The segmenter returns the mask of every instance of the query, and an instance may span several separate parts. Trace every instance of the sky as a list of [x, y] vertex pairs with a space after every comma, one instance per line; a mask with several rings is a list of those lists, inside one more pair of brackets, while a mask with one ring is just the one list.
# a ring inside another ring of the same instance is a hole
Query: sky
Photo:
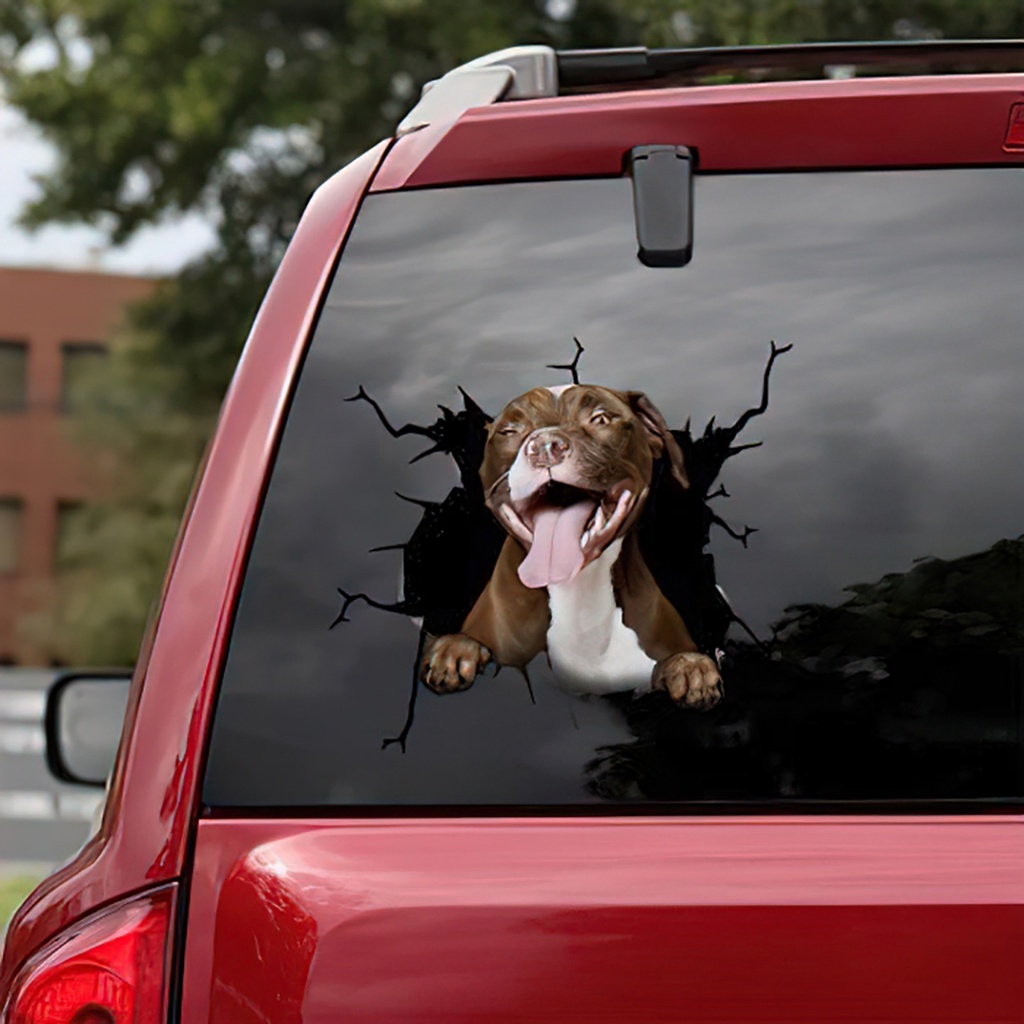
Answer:
[[19, 211], [40, 192], [35, 177], [48, 171], [57, 159], [53, 147], [16, 110], [0, 102], [0, 233], [3, 243], [0, 265], [102, 270], [107, 272], [152, 275], [171, 274], [213, 243], [213, 229], [201, 217], [192, 215], [167, 221], [159, 226], [143, 229], [126, 245], [115, 248], [109, 245], [102, 231], [82, 226], [49, 226], [30, 233], [16, 225]]

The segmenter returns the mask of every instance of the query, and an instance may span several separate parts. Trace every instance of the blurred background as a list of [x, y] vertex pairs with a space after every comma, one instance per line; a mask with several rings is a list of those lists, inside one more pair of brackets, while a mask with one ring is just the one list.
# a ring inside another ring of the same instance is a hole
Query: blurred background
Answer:
[[391, 131], [427, 81], [462, 62], [508, 45], [545, 42], [559, 48], [641, 45], [667, 47], [848, 40], [1024, 37], [1024, 0], [146, 0], [0, 0], [0, 575], [0, 926], [34, 880], [71, 854], [86, 836], [98, 793], [53, 783], [44, 766], [41, 718], [46, 687], [60, 666], [131, 666], [158, 589], [192, 477], [252, 318], [306, 200], [321, 181]]

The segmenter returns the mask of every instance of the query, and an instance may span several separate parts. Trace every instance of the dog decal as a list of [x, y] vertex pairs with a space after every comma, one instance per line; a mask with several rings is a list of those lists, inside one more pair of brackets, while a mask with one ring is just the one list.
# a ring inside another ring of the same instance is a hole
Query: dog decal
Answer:
[[344, 603], [331, 628], [344, 621], [354, 602], [422, 619], [405, 725], [398, 736], [384, 740], [405, 749], [421, 684], [442, 695], [467, 690], [488, 666], [517, 668], [525, 675], [532, 659], [546, 653], [557, 681], [570, 693], [603, 695], [662, 691], [680, 706], [702, 711], [721, 701], [724, 681], [716, 655], [732, 622], [739, 622], [716, 584], [709, 546], [711, 527], [718, 526], [745, 546], [754, 529], [734, 530], [709, 504], [728, 492], [711, 490], [727, 458], [759, 445], [734, 443], [751, 419], [767, 411], [769, 380], [774, 361], [792, 347], [771, 345], [759, 405], [744, 412], [731, 427], [716, 426], [714, 417], [697, 438], [689, 427], [672, 429], [646, 393], [580, 382], [578, 368], [583, 348], [577, 338], [573, 362], [549, 367], [571, 372], [572, 384], [535, 387], [511, 399], [497, 416], [490, 416], [462, 389], [463, 409], [457, 413], [443, 406], [435, 424], [394, 427], [379, 404], [361, 387], [349, 401], [367, 402], [391, 436], [422, 436], [433, 443], [411, 461], [441, 453], [454, 459], [461, 479], [441, 503], [408, 498], [424, 509], [410, 540], [373, 549], [403, 551], [403, 598], [391, 604], [338, 588]]

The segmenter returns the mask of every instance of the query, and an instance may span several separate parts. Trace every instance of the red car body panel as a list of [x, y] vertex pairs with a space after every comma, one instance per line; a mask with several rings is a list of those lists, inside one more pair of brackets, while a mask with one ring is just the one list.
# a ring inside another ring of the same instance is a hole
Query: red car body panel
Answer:
[[[330, 999], [343, 999], [352, 1019], [530, 1018], [642, 1020], [1020, 1019], [1024, 1012], [1017, 959], [1024, 935], [1024, 817], [671, 819], [279, 820], [199, 819], [202, 768], [216, 686], [251, 537], [294, 380], [336, 259], [364, 192], [467, 182], [619, 174], [629, 147], [665, 142], [694, 146], [704, 172], [813, 168], [1023, 164], [1024, 154], [1003, 149], [1011, 107], [1024, 97], [1024, 75], [773, 84], [607, 94], [496, 105], [378, 146], [334, 177], [313, 197], [258, 315], [224, 407], [171, 567], [160, 610], [136, 671], [125, 734], [102, 827], [76, 858], [39, 888], [13, 921], [0, 968], [0, 999], [18, 965], [69, 923], [108, 901], [190, 874], [182, 1020], [333, 1020]], [[233, 1002], [243, 981], [250, 1008]]]
[[133, 683], [124, 735], [101, 828], [73, 861], [48, 879], [18, 913], [11, 926], [0, 972], [0, 994], [19, 963], [62, 927], [91, 910], [122, 895], [181, 876], [196, 817], [205, 742], [219, 671], [243, 565], [293, 380], [337, 256], [368, 183], [388, 145], [383, 142], [328, 181], [312, 199], [256, 319], [225, 402], [169, 572], [158, 619], [144, 647]]
[[482, 181], [622, 174], [624, 155], [637, 144], [682, 144], [697, 150], [699, 172], [1002, 164], [1021, 163], [1024, 153], [1003, 149], [1012, 107], [1024, 97], [1024, 78], [1020, 75], [777, 83], [703, 87], [681, 90], [590, 95], [500, 105], [472, 110], [452, 125], [432, 126], [402, 138], [374, 179], [372, 191]]
[[364, 1021], [493, 1020], [767, 1021], [826, 1020], [1004, 1021], [1020, 1019], [1024, 979], [1018, 967], [1024, 924], [1024, 823], [1014, 818], [884, 820], [864, 818], [635, 818], [565, 820], [201, 821], [188, 923], [183, 1021], [266, 1020], [320, 1024], [340, 1019]]

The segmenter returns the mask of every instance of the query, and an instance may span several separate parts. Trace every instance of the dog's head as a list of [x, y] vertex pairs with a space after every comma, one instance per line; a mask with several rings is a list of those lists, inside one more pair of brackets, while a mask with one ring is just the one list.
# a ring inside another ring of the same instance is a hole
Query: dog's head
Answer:
[[643, 393], [618, 391], [595, 385], [570, 385], [558, 388], [535, 388], [512, 400], [490, 426], [480, 473], [489, 506], [501, 523], [529, 552], [519, 568], [519, 577], [527, 587], [539, 588], [571, 579], [635, 523], [648, 492], [655, 460], [665, 454], [672, 474], [681, 486], [688, 487], [682, 453], [660, 413]]

